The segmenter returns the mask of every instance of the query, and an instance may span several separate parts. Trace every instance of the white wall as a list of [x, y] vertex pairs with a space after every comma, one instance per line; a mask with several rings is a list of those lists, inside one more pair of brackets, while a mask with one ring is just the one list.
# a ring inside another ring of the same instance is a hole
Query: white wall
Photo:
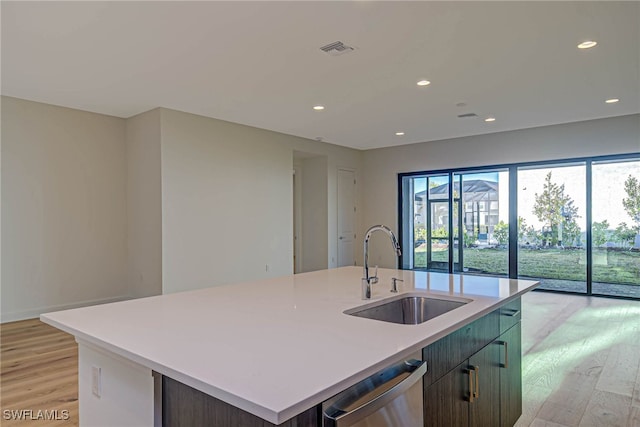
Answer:
[[[640, 114], [610, 118], [482, 135], [364, 151], [364, 224], [382, 223], [397, 231], [398, 224], [397, 211], [397, 173], [456, 168], [592, 156], [640, 152]], [[383, 243], [371, 242], [371, 262], [390, 267], [394, 265], [393, 252]]]
[[127, 251], [128, 255], [127, 270], [127, 279], [130, 297], [140, 297], [162, 294], [162, 235], [161, 170], [161, 117], [160, 108], [126, 119], [127, 197]]
[[43, 312], [74, 306], [123, 298], [128, 294], [126, 279], [126, 173], [125, 121], [117, 118], [2, 96], [2, 163], [1, 167], [2, 199], [2, 277], [1, 300], [2, 321], [34, 317]]

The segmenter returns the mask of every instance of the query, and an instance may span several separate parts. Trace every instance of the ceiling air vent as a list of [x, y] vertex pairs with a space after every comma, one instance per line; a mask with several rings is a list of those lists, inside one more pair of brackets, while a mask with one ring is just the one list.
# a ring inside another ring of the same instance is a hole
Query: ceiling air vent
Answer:
[[460, 118], [473, 118], [478, 117], [477, 114], [473, 113], [464, 113], [466, 114], [461, 114], [456, 117]]
[[336, 56], [351, 52], [355, 49], [351, 46], [345, 45], [342, 41], [337, 41], [326, 45], [320, 48], [323, 51], [333, 56]]

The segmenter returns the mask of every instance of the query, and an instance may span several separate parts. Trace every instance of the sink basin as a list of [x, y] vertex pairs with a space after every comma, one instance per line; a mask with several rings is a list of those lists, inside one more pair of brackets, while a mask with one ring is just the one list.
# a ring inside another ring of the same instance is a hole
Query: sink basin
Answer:
[[372, 306], [362, 307], [357, 307], [343, 312], [349, 315], [388, 322], [400, 324], [417, 325], [441, 315], [464, 305], [469, 301], [454, 300], [424, 297], [424, 296], [407, 295]]

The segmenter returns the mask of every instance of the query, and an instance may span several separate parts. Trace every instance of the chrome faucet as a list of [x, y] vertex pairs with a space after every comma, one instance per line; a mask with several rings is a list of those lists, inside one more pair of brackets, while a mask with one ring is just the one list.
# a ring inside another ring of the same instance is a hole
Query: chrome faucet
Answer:
[[369, 277], [368, 254], [368, 248], [369, 240], [373, 232], [378, 231], [382, 231], [386, 233], [391, 240], [392, 244], [397, 256], [401, 256], [401, 248], [392, 230], [386, 226], [382, 225], [374, 225], [367, 230], [364, 237], [364, 276], [362, 279], [362, 299], [371, 299], [371, 285], [378, 282], [377, 271], [377, 265], [375, 274]]

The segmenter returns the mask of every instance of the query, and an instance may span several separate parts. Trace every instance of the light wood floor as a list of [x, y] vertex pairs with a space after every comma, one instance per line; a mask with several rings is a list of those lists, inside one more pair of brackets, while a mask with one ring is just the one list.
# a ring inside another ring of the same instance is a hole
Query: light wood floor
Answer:
[[[78, 425], [78, 368], [77, 345], [73, 337], [41, 322], [37, 318], [18, 322], [7, 323], [0, 325], [0, 406], [2, 410], [0, 417], [0, 426], [25, 426], [32, 425], [40, 427]], [[36, 420], [13, 420], [7, 418], [6, 410], [32, 410], [32, 415], [22, 414], [28, 418], [36, 418]], [[53, 418], [59, 418], [49, 421], [37, 419], [39, 410], [54, 411]], [[68, 419], [65, 415], [68, 410]]]
[[640, 427], [640, 302], [536, 292], [523, 295], [522, 337], [523, 341], [523, 414], [515, 427], [570, 427], [574, 426], [587, 427]]
[[[588, 427], [640, 427], [640, 302], [535, 292], [523, 296], [523, 414], [515, 427]], [[20, 409], [69, 411], [70, 420], [57, 422], [0, 420], [2, 426], [21, 426], [78, 425], [77, 386], [77, 347], [72, 337], [34, 319], [0, 325], [1, 352], [0, 391], [0, 406], [3, 410]]]

